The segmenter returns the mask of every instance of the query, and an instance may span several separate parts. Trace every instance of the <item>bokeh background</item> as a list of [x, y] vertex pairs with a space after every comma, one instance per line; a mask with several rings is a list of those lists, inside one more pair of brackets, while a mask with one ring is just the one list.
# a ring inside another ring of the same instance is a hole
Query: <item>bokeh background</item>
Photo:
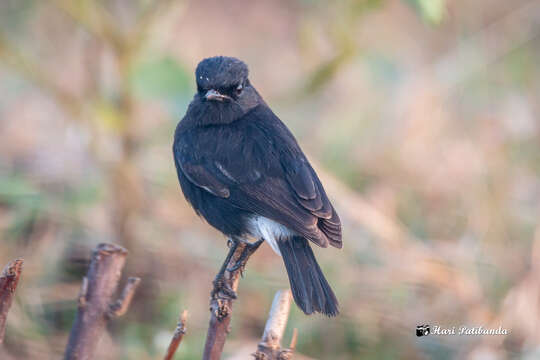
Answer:
[[[285, 337], [287, 343], [294, 326], [299, 329], [298, 359], [535, 359], [540, 357], [540, 121], [540, 3], [536, 0], [339, 0], [249, 1], [95, 0], [1, 0], [0, 9], [0, 264], [21, 256], [26, 259], [23, 275], [9, 319], [3, 359], [61, 359], [76, 309], [76, 299], [92, 248], [101, 242], [115, 242], [130, 250], [123, 276], [142, 276], [142, 284], [127, 315], [111, 323], [100, 345], [98, 359], [161, 359], [182, 309], [189, 309], [188, 330], [176, 359], [200, 359], [208, 320], [208, 296], [213, 278], [226, 252], [225, 239], [193, 214], [179, 190], [171, 150], [173, 132], [195, 90], [193, 72], [198, 60], [213, 55], [237, 56], [250, 64], [252, 82], [283, 121], [290, 127], [315, 166], [344, 223], [344, 249], [314, 250], [341, 303], [342, 314], [334, 319], [304, 315], [294, 306]], [[252, 258], [240, 287], [224, 359], [247, 359], [256, 348], [275, 290], [289, 286], [281, 260], [266, 245]], [[418, 325], [506, 327], [508, 336], [415, 336]]]

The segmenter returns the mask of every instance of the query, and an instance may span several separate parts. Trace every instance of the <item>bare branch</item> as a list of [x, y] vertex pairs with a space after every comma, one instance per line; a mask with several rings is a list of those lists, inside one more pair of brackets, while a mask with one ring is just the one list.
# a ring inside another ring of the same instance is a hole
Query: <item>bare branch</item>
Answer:
[[0, 344], [3, 342], [8, 312], [11, 306], [16, 288], [18, 284], [22, 270], [24, 259], [17, 259], [5, 265], [6, 266], [0, 274]]
[[291, 295], [290, 290], [279, 290], [276, 294], [274, 298], [269, 316], [265, 328], [262, 339], [262, 342], [265, 346], [273, 348], [279, 348], [281, 341], [287, 322], [290, 309], [291, 299]]
[[176, 351], [180, 344], [186, 331], [186, 326], [187, 314], [188, 314], [187, 310], [184, 310], [180, 317], [172, 339], [170, 343], [164, 360], [172, 360]]
[[[219, 360], [224, 347], [226, 337], [229, 331], [229, 325], [231, 320], [233, 299], [229, 296], [223, 297], [218, 294], [211, 297], [210, 304], [210, 310], [211, 316], [208, 329], [203, 357], [203, 360]], [[244, 243], [239, 243], [232, 257], [227, 265], [227, 269], [236, 269], [231, 271], [229, 270], [225, 271], [225, 286], [235, 292], [238, 287], [239, 279], [246, 263], [251, 255], [259, 245], [251, 246]], [[241, 262], [243, 265], [239, 267], [237, 265]]]
[[289, 348], [292, 351], [294, 351], [296, 347], [298, 334], [298, 329], [294, 327]]
[[115, 303], [111, 305], [107, 314], [110, 317], [118, 317], [124, 315], [127, 311], [137, 288], [139, 286], [141, 278], [136, 277], [130, 277], [127, 282], [125, 286], [119, 299]]
[[296, 344], [297, 336], [297, 330], [295, 329], [292, 336], [290, 349], [281, 349], [281, 342], [286, 326], [290, 310], [291, 300], [291, 295], [290, 290], [279, 290], [275, 295], [261, 341], [258, 345], [257, 351], [253, 355], [256, 360], [286, 360], [291, 359]]
[[78, 312], [73, 326], [70, 335], [64, 359], [69, 360], [88, 360], [92, 358], [96, 349], [108, 319], [110, 319], [111, 311], [114, 316], [124, 314], [139, 282], [139, 278], [130, 278], [120, 298], [115, 304], [111, 305], [111, 299], [118, 286], [119, 279], [126, 260], [127, 250], [122, 247], [111, 244], [99, 244], [93, 253], [87, 276], [83, 280], [78, 302]]

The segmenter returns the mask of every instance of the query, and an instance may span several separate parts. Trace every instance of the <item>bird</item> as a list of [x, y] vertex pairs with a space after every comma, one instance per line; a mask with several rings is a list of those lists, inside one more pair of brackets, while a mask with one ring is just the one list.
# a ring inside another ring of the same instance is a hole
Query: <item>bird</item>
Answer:
[[[305, 314], [320, 313], [332, 317], [339, 313], [338, 301], [315, 258], [310, 242], [325, 249], [329, 246], [342, 249], [342, 228], [340, 218], [331, 203], [320, 180], [294, 136], [284, 123], [276, 116], [250, 81], [248, 67], [243, 61], [233, 57], [216, 56], [203, 59], [196, 67], [195, 74], [197, 90], [184, 116], [179, 122], [174, 133], [173, 154], [179, 182], [184, 196], [198, 215], [228, 238], [231, 250], [214, 283], [222, 279], [226, 266], [237, 244], [244, 243], [253, 251], [264, 241], [283, 259], [295, 303]], [[232, 297], [236, 295], [229, 289]]]

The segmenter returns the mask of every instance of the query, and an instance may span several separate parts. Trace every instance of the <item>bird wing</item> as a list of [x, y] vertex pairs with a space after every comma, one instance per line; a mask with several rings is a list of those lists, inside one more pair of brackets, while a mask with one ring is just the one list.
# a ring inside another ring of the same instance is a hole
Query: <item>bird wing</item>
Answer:
[[225, 198], [238, 208], [266, 217], [284, 225], [322, 247], [326, 247], [330, 244], [341, 249], [341, 224], [338, 216], [331, 204], [318, 177], [288, 129], [266, 106], [260, 106], [235, 123], [225, 126], [204, 128], [204, 135], [191, 133], [182, 136], [175, 147], [175, 157], [178, 167], [190, 182], [216, 196]]
[[229, 190], [226, 185], [217, 180], [214, 175], [210, 172], [208, 170], [204, 165], [191, 163], [189, 162], [179, 163], [181, 170], [185, 175], [189, 181], [216, 196], [224, 198], [228, 198], [230, 194]]

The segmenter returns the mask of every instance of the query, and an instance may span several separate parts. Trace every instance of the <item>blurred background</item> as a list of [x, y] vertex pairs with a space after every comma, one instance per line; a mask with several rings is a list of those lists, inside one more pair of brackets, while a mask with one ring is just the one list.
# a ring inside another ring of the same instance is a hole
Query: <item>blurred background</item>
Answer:
[[[57, 359], [62, 356], [75, 313], [77, 295], [93, 248], [100, 242], [116, 242], [130, 250], [123, 276], [142, 276], [142, 284], [127, 315], [112, 322], [101, 343], [98, 359], [157, 359], [163, 356], [181, 310], [189, 309], [188, 330], [176, 358], [200, 359], [208, 320], [208, 298], [212, 280], [227, 250], [225, 238], [198, 218], [183, 199], [177, 180], [171, 150], [174, 129], [195, 92], [193, 69], [202, 58], [217, 55], [238, 56], [250, 65], [251, 80], [279, 117], [290, 127], [316, 168], [344, 223], [344, 249], [314, 250], [342, 305], [339, 318], [307, 317], [293, 306], [285, 338], [287, 344], [294, 327], [299, 329], [298, 359], [535, 359], [540, 357], [540, 121], [540, 2], [533, 0], [347, 0], [241, 1], [105, 0], [2, 0], [0, 8], [0, 265], [22, 255], [26, 265], [8, 321], [4, 359]], [[257, 346], [275, 290], [289, 286], [282, 261], [265, 244], [251, 259], [240, 287], [224, 359], [247, 359]], [[509, 329], [508, 336], [415, 336], [415, 327], [421, 323], [447, 327], [465, 325]]]

